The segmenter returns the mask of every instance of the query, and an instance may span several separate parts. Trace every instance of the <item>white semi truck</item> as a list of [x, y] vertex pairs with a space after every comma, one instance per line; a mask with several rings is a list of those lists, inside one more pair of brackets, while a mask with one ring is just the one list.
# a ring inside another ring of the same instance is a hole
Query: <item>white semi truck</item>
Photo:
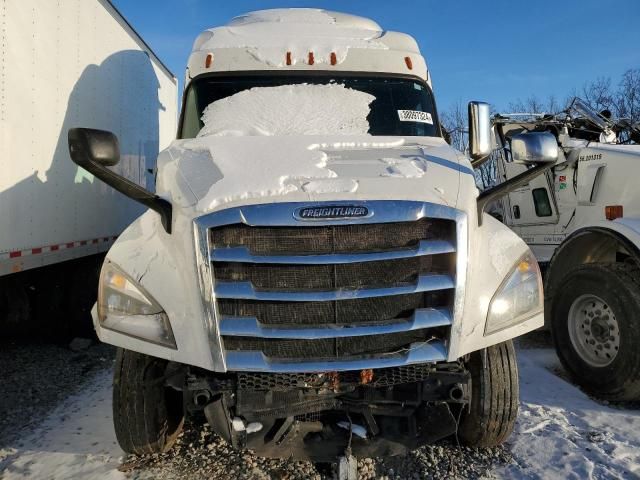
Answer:
[[47, 337], [83, 333], [83, 321], [91, 332], [90, 308], [94, 302], [99, 270], [103, 255], [123, 229], [143, 212], [138, 204], [118, 194], [70, 161], [67, 144], [67, 129], [81, 125], [112, 130], [120, 136], [122, 159], [116, 171], [152, 191], [158, 150], [166, 147], [175, 136], [177, 116], [177, 80], [113, 6], [106, 0], [65, 0], [58, 2], [22, 0], [2, 3], [0, 37], [0, 167], [0, 328], [3, 337], [18, 335]]
[[553, 134], [560, 151], [555, 167], [501, 198], [503, 220], [530, 245], [545, 273], [546, 316], [559, 357], [574, 379], [589, 392], [609, 400], [640, 400], [640, 319], [640, 196], [635, 171], [640, 158], [640, 126], [624, 119], [614, 120], [593, 110], [581, 99], [574, 99], [568, 110], [557, 115], [539, 115], [529, 119], [518, 116], [497, 116], [494, 120], [499, 145], [506, 154], [498, 160], [498, 179], [507, 182], [524, 171], [525, 167], [509, 162], [510, 138], [523, 132], [547, 132]]
[[392, 455], [453, 434], [471, 446], [499, 445], [513, 429], [518, 407], [518, 374], [512, 339], [543, 325], [543, 289], [537, 263], [523, 240], [484, 211], [487, 201], [529, 180], [555, 162], [558, 150], [551, 134], [524, 134], [516, 138], [521, 154], [514, 159], [535, 165], [530, 171], [480, 196], [474, 182], [473, 165], [492, 151], [488, 104], [470, 102], [471, 160], [445, 143], [435, 105], [430, 73], [415, 41], [409, 35], [388, 31], [369, 19], [316, 9], [255, 11], [199, 35], [189, 59], [177, 138], [158, 158], [157, 192], [148, 192], [112, 171], [119, 158], [117, 137], [109, 132], [79, 128], [68, 132], [72, 160], [115, 188], [150, 208], [128, 227], [109, 250], [102, 270], [94, 323], [99, 339], [119, 347], [114, 382], [114, 424], [119, 443], [127, 453], [166, 452], [177, 438], [186, 415], [203, 411], [213, 429], [236, 448], [251, 448], [261, 455], [326, 460], [342, 456], [347, 470], [353, 467], [352, 455]]

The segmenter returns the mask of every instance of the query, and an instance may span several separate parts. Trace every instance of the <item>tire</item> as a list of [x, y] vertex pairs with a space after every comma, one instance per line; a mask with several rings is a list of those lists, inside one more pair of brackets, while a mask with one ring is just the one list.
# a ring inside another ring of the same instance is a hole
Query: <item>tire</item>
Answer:
[[181, 392], [164, 386], [163, 378], [167, 361], [128, 350], [118, 349], [116, 359], [113, 389], [113, 415], [116, 437], [120, 446], [126, 453], [137, 454], [163, 453], [171, 448], [182, 430], [184, 419], [184, 415]]
[[471, 374], [472, 388], [470, 405], [462, 410], [458, 431], [458, 437], [464, 444], [474, 447], [492, 447], [503, 443], [513, 431], [517, 417], [519, 401], [519, 391], [518, 372], [515, 351], [511, 340], [471, 353], [467, 366]]
[[586, 264], [571, 270], [561, 281], [562, 286], [551, 300], [551, 332], [555, 347], [562, 364], [577, 384], [593, 396], [612, 401], [640, 400], [640, 317], [640, 270], [633, 264], [614, 263], [610, 264]]

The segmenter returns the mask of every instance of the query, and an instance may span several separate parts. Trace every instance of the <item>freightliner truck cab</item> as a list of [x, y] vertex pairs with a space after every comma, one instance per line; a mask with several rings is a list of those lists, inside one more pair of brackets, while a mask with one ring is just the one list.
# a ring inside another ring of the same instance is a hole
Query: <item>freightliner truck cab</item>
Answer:
[[189, 58], [177, 139], [159, 156], [156, 193], [128, 183], [107, 168], [118, 161], [117, 139], [108, 132], [77, 128], [68, 133], [72, 159], [118, 190], [150, 208], [117, 239], [104, 263], [94, 321], [99, 339], [118, 347], [114, 386], [114, 424], [119, 443], [126, 452], [147, 453], [169, 450], [188, 415], [203, 411], [214, 431], [235, 447], [253, 449], [260, 455], [325, 461], [340, 457], [353, 468], [353, 456], [395, 455], [453, 434], [468, 445], [489, 446], [501, 443], [512, 432], [518, 408], [518, 375], [512, 339], [543, 325], [543, 296], [539, 269], [527, 245], [506, 226], [484, 213], [484, 206], [555, 160], [553, 149], [538, 149], [548, 139], [542, 135], [522, 135], [517, 139], [524, 156], [513, 158], [532, 167], [521, 176], [479, 196], [472, 168], [486, 159], [492, 148], [488, 104], [470, 102], [471, 159], [446, 144], [437, 114], [431, 75], [415, 41], [406, 34], [386, 31], [372, 20], [320, 9], [254, 11], [199, 35]]

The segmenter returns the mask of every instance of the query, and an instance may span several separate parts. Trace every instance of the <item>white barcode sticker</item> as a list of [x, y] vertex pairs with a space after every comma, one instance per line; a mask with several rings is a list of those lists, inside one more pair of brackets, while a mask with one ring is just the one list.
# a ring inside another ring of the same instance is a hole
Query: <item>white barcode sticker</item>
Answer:
[[431, 113], [419, 111], [409, 110], [398, 110], [399, 121], [410, 121], [431, 124], [433, 124]]

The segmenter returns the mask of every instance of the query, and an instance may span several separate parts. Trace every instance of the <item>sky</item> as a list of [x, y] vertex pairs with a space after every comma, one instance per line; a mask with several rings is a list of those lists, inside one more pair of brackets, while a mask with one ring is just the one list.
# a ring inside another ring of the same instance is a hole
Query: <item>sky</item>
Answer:
[[439, 111], [447, 110], [456, 103], [474, 100], [488, 101], [496, 110], [507, 111], [509, 103], [532, 96], [544, 99], [554, 94], [560, 100], [589, 81], [602, 77], [610, 77], [615, 85], [626, 69], [640, 68], [640, 0], [507, 1], [439, 0], [386, 1], [360, 0], [282, 0], [278, 1], [238, 0], [111, 0], [182, 84], [187, 59], [196, 36], [207, 28], [224, 24], [233, 17], [253, 10], [288, 7], [313, 7], [346, 12], [371, 18], [379, 23], [384, 29], [405, 32], [416, 38], [429, 67]]

